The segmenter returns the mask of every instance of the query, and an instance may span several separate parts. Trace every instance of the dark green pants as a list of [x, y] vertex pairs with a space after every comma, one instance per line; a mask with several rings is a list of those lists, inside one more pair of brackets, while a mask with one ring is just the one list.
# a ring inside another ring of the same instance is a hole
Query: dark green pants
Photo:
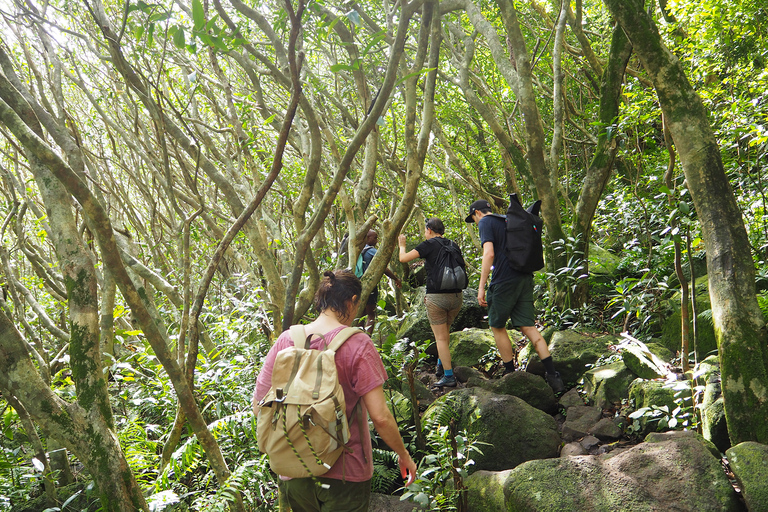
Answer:
[[[300, 478], [289, 480], [283, 482], [283, 489], [293, 512], [367, 512], [369, 508], [371, 485], [370, 480], [363, 482], [344, 482], [340, 480], [319, 477], [315, 480], [308, 478]], [[329, 487], [325, 488], [318, 485], [317, 481]]]

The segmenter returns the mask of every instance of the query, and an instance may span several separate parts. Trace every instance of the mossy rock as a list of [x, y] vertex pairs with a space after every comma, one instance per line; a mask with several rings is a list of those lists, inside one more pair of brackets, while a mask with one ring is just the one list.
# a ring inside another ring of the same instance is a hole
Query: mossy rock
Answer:
[[768, 512], [768, 445], [751, 442], [743, 442], [729, 449], [726, 453], [728, 460], [741, 489], [745, 501], [750, 512]]
[[510, 395], [499, 395], [480, 388], [466, 388], [452, 391], [440, 397], [428, 408], [423, 417], [423, 424], [427, 426], [441, 416], [445, 419], [451, 417], [457, 420], [459, 429], [465, 429], [480, 442], [489, 444], [479, 446], [483, 453], [474, 455], [475, 464], [470, 471], [487, 470], [500, 470], [514, 467], [528, 460], [557, 457], [561, 441], [554, 418], [540, 410], [531, 406], [521, 399]]
[[675, 353], [667, 348], [663, 345], [657, 341], [651, 341], [646, 343], [646, 347], [654, 354], [662, 360], [667, 363], [671, 363], [675, 357]]
[[602, 456], [581, 456], [529, 461], [511, 470], [499, 472], [482, 471], [473, 474], [467, 479], [469, 510], [480, 512], [502, 511], [511, 512], [594, 511], [626, 512], [687, 511], [717, 511], [734, 512], [742, 510], [737, 496], [721, 468], [720, 463], [698, 439], [682, 437], [656, 443], [643, 443], [627, 450]]
[[609, 364], [591, 369], [584, 374], [584, 389], [588, 400], [596, 406], [604, 409], [615, 403], [620, 403], [623, 399], [628, 398], [628, 387], [637, 376], [627, 368], [623, 361], [619, 361]]
[[522, 399], [528, 404], [549, 414], [555, 414], [558, 409], [558, 403], [551, 387], [539, 376], [524, 371], [517, 371], [508, 374], [498, 379], [485, 379], [477, 372], [467, 380], [467, 387], [477, 386], [497, 394], [511, 395]]
[[709, 451], [715, 458], [720, 459], [722, 455], [715, 445], [697, 432], [692, 430], [686, 431], [671, 431], [658, 433], [658, 432], [648, 434], [643, 441], [646, 443], [660, 443], [682, 438], [690, 438], [694, 439], [708, 449]]
[[[462, 366], [476, 366], [490, 352], [496, 350], [496, 344], [492, 333], [489, 329], [472, 328], [461, 331], [453, 332], [450, 335], [449, 347], [453, 367]], [[510, 330], [510, 336], [520, 336], [520, 334]]]
[[[619, 343], [620, 337], [612, 335], [596, 335], [569, 330], [555, 332], [549, 344], [549, 349], [556, 368], [566, 385], [575, 384], [583, 376], [586, 371], [602, 357], [610, 353], [608, 346]], [[518, 361], [521, 367], [527, 363], [527, 371], [539, 375], [544, 375], [545, 371], [540, 359], [530, 343], [519, 352]]]
[[669, 370], [668, 364], [656, 355], [642, 342], [635, 340], [625, 341], [620, 347], [622, 359], [629, 370], [639, 377], [645, 379], [655, 379], [665, 376]]
[[[670, 416], [677, 406], [676, 399], [690, 397], [690, 387], [686, 386], [682, 391], [662, 381], [652, 381], [638, 378], [631, 383], [629, 389], [629, 399], [634, 405], [635, 411], [646, 407], [657, 410], [666, 407], [667, 413], [653, 415], [651, 411], [647, 414], [633, 421], [633, 425], [636, 431], [643, 435], [656, 431], [666, 430], [667, 426], [663, 416]], [[674, 385], [681, 387], [687, 383], [681, 382]]]

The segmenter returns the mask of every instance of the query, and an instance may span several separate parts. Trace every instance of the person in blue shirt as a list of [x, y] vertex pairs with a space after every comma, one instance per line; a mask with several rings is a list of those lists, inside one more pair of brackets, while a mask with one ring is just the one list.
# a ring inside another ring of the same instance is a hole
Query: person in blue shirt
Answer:
[[[487, 200], [477, 200], [470, 205], [469, 214], [464, 220], [468, 223], [476, 223], [478, 227], [483, 251], [480, 281], [478, 287], [478, 301], [481, 306], [488, 307], [488, 318], [495, 342], [505, 367], [504, 374], [515, 371], [515, 353], [506, 328], [508, 320], [531, 341], [546, 370], [545, 379], [556, 393], [561, 393], [565, 388], [560, 375], [556, 370], [546, 342], [535, 326], [535, 312], [533, 296], [533, 274], [520, 272], [511, 267], [505, 255], [506, 222], [502, 216], [491, 215], [491, 207]], [[492, 278], [486, 295], [486, 284], [493, 268]]]
[[[376, 315], [376, 311], [379, 295], [378, 284], [368, 297], [365, 304], [365, 309], [366, 319], [365, 328], [370, 336], [373, 332]], [[363, 272], [368, 268], [377, 251], [375, 247], [378, 242], [378, 234], [375, 230], [371, 229], [366, 236], [365, 245], [361, 251], [360, 256], [363, 260]], [[399, 288], [401, 287], [401, 281], [398, 276], [387, 267], [384, 271], [385, 275], [394, 281], [395, 285]]]

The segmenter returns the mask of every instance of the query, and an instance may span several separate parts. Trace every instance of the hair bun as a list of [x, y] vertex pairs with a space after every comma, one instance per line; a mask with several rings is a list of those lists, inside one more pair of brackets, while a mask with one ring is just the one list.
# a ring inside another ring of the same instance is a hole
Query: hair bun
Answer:
[[323, 275], [328, 278], [332, 281], [334, 280], [336, 276], [335, 276], [334, 272], [330, 271], [325, 271]]

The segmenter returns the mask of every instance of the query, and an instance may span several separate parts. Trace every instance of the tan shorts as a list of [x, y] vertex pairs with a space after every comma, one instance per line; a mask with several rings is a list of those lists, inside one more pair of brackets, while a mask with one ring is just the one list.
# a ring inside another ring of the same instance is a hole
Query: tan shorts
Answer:
[[458, 314], [461, 308], [463, 300], [462, 293], [442, 293], [426, 294], [425, 301], [427, 311], [427, 315], [430, 325], [441, 325], [447, 323], [449, 327]]

